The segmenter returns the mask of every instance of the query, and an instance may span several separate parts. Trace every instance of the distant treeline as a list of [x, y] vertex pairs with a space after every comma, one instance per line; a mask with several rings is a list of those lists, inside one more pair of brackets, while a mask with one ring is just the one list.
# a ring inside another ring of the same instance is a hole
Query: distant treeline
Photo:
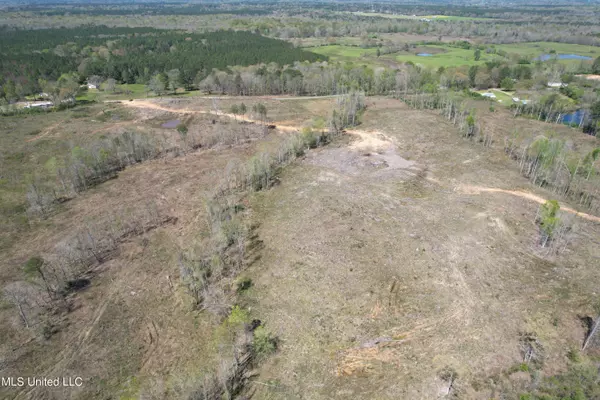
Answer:
[[165, 3], [151, 2], [139, 3], [119, 2], [107, 3], [101, 4], [83, 4], [63, 3], [27, 4], [20, 6], [8, 7], [7, 11], [22, 11], [33, 12], [39, 15], [47, 16], [74, 15], [88, 15], [92, 16], [103, 15], [206, 15], [223, 14], [246, 15], [264, 15], [273, 13], [274, 2], [257, 3], [247, 2], [239, 2], [191, 4], [186, 4], [182, 2]]
[[[271, 1], [267, 2], [238, 2], [193, 4], [171, 3], [154, 3], [150, 2], [131, 4], [124, 3], [80, 5], [66, 4], [33, 4], [8, 8], [11, 11], [32, 11], [38, 14], [50, 16], [70, 14], [70, 15], [133, 15], [139, 14], [162, 15], [202, 15], [221, 14], [262, 15], [271, 14], [275, 8], [289, 12], [301, 12], [309, 9], [337, 11], [372, 11], [374, 5], [370, 2], [349, 2], [339, 3], [308, 1], [290, 3], [281, 1]], [[376, 4], [375, 9], [379, 12], [386, 12], [409, 15], [440, 15], [495, 18], [504, 17], [510, 14], [526, 14], [551, 16], [561, 11], [573, 11], [572, 6], [578, 3], [570, 4], [555, 4], [512, 6], [506, 7], [478, 6], [442, 3], [435, 2], [416, 4], [397, 4], [390, 2]], [[587, 4], [582, 1], [580, 5]]]
[[243, 8], [221, 8], [209, 7], [202, 5], [195, 5], [180, 7], [168, 7], [160, 5], [158, 6], [145, 6], [134, 8], [108, 8], [104, 7], [65, 9], [58, 9], [39, 11], [38, 14], [47, 16], [66, 15], [89, 15], [93, 16], [100, 15], [212, 15], [221, 14], [244, 15], [256, 16], [257, 15], [267, 15], [272, 13], [272, 10], [266, 9], [242, 7]]
[[0, 36], [0, 86], [10, 85], [15, 87], [17, 97], [39, 91], [39, 79], [54, 81], [66, 73], [77, 72], [82, 79], [94, 75], [110, 78], [122, 83], [147, 83], [153, 74], [176, 69], [181, 70], [182, 80], [198, 78], [198, 74], [207, 76], [215, 68], [223, 70], [231, 66], [276, 62], [281, 65], [291, 64], [297, 61], [320, 61], [328, 58], [295, 47], [289, 43], [243, 31], [220, 31], [200, 34], [175, 31], [163, 31], [150, 28], [114, 28], [85, 26], [80, 28], [3, 32]]

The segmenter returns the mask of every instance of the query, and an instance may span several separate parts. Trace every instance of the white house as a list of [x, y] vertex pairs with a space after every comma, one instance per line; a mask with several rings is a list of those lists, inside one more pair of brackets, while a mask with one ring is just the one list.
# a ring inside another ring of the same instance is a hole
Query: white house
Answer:
[[489, 92], [485, 92], [485, 93], [480, 94], [484, 97], [495, 99], [496, 97], [497, 96], [493, 93]]
[[88, 83], [87, 85], [88, 89], [98, 89], [97, 85], [96, 84]]
[[553, 88], [557, 88], [566, 87], [567, 85], [567, 84], [560, 82], [548, 82], [547, 85], [548, 87]]

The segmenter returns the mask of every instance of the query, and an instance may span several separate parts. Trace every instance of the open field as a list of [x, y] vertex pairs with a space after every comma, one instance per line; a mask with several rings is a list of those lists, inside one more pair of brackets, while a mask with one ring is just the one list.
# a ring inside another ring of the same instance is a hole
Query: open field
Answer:
[[444, 15], [409, 15], [393, 14], [370, 12], [353, 12], [353, 14], [358, 16], [375, 17], [395, 19], [422, 20], [427, 22], [444, 21], [488, 21], [493, 20], [489, 18], [475, 17], [452, 16]]
[[[335, 44], [307, 48], [312, 52], [329, 56], [332, 61], [350, 61], [383, 64], [385, 60], [394, 60], [398, 62], [409, 62], [435, 68], [442, 67], [454, 67], [466, 65], [481, 65], [489, 61], [504, 61], [504, 57], [482, 50], [480, 60], [476, 61], [474, 57], [474, 49], [465, 49], [441, 44], [437, 45], [419, 45], [408, 52], [404, 51], [383, 55], [379, 58], [376, 57], [376, 47], [364, 48], [340, 44]], [[599, 47], [559, 43], [539, 42], [526, 43], [499, 45], [489, 45], [489, 47], [504, 51], [510, 56], [528, 57], [532, 60], [542, 55], [551, 54], [552, 50], [558, 54], [574, 54], [594, 58], [600, 55]], [[560, 59], [559, 62], [563, 64], [569, 64], [592, 63], [588, 60], [566, 59]], [[427, 56], [419, 56], [419, 53], [431, 54]], [[387, 38], [390, 42], [395, 43], [393, 39]], [[341, 39], [339, 43], [345, 43]]]
[[[396, 53], [383, 55], [377, 58], [375, 48], [366, 48], [338, 45], [324, 46], [309, 48], [312, 52], [329, 56], [332, 61], [342, 61], [376, 63], [383, 64], [385, 60], [392, 60], [398, 62], [411, 62], [429, 67], [446, 67], [466, 65], [478, 65], [500, 57], [493, 55], [487, 55], [483, 52], [479, 61], [474, 61], [474, 51], [465, 49], [447, 46], [443, 46], [421, 45], [408, 52], [401, 51]], [[419, 56], [418, 53], [426, 53], [431, 54], [428, 56]]]
[[498, 57], [482, 53], [480, 60], [476, 61], [474, 58], [474, 50], [468, 50], [460, 48], [445, 46], [421, 46], [417, 49], [419, 53], [427, 53], [432, 55], [426, 56], [419, 56], [416, 54], [399, 54], [395, 56], [395, 60], [403, 62], [411, 62], [430, 67], [449, 67], [465, 65], [479, 65]]
[[77, 100], [99, 101], [112, 100], [126, 100], [130, 98], [137, 98], [146, 97], [148, 94], [144, 84], [129, 84], [119, 85], [119, 91], [122, 93], [107, 91], [104, 84], [101, 87], [102, 90], [94, 89], [89, 89], [80, 96], [77, 97]]
[[[482, 55], [481, 61], [474, 61], [473, 51], [445, 46], [433, 46], [423, 45], [413, 49], [409, 52], [402, 51], [391, 54], [381, 55], [378, 59], [376, 55], [376, 48], [364, 48], [352, 46], [338, 45], [327, 45], [323, 46], [313, 47], [307, 48], [312, 52], [329, 56], [332, 61], [347, 62], [360, 62], [384, 64], [384, 60], [393, 60], [401, 62], [411, 62], [433, 67], [483, 64], [485, 60], [492, 58]], [[430, 52], [431, 56], [418, 56], [417, 53]]]
[[[492, 379], [500, 386], [510, 382], [518, 386], [520, 377], [502, 373], [520, 362], [519, 334], [534, 331], [546, 347], [548, 374], [565, 367], [567, 349], [584, 335], [575, 309], [588, 309], [595, 289], [591, 279], [599, 274], [588, 262], [599, 257], [598, 247], [587, 240], [600, 234], [598, 222], [577, 219], [569, 252], [547, 261], [535, 249], [536, 228], [533, 223], [538, 203], [507, 193], [482, 191], [476, 187], [490, 186], [538, 193], [542, 198], [552, 195], [531, 187], [500, 149], [481, 152], [453, 132], [454, 127], [433, 113], [414, 111], [393, 100], [372, 99], [360, 133], [344, 142], [311, 153], [300, 163], [284, 171], [280, 186], [256, 196], [252, 203], [265, 247], [263, 258], [247, 272], [256, 284], [248, 301], [281, 337], [281, 351], [260, 370], [262, 383], [257, 388], [260, 398], [279, 399], [313, 398], [398, 399], [433, 399], [446, 392], [447, 386], [439, 372], [450, 366], [460, 377], [455, 386], [460, 398], [476, 399], [493, 397], [490, 390], [479, 390], [481, 380]], [[515, 125], [501, 126], [505, 115], [499, 113], [486, 122], [499, 142]], [[544, 132], [543, 124], [528, 121], [528, 133]]]
[[[527, 56], [534, 58], [544, 54], [550, 54], [553, 49], [558, 54], [575, 54], [595, 58], [600, 55], [600, 48], [595, 46], [590, 46], [566, 43], [548, 42], [530, 42], [526, 43], [504, 44], [493, 46], [509, 53], [512, 53]], [[579, 61], [577, 60], [569, 60], [572, 61]]]
[[314, 47], [306, 48], [314, 53], [328, 56], [332, 61], [339, 62], [364, 62], [370, 64], [378, 63], [376, 55], [376, 48], [364, 48], [352, 46], [338, 45], [327, 45], [325, 46]]
[[[376, 48], [364, 48], [351, 46], [335, 45], [311, 47], [309, 49], [314, 53], [326, 55], [333, 61], [344, 62], [362, 62], [375, 65], [379, 64], [384, 65], [386, 60], [396, 62], [410, 62], [423, 65], [429, 67], [448, 67], [466, 65], [478, 65], [498, 57], [491, 55], [482, 54], [480, 61], [474, 61], [473, 50], [467, 50], [454, 47], [444, 46], [428, 46], [430, 45], [419, 46], [409, 52], [402, 51], [391, 54], [382, 55], [378, 58]], [[426, 56], [418, 56], [417, 53], [427, 53], [432, 55]]]
[[502, 104], [504, 106], [509, 106], [515, 102], [513, 100], [514, 94], [509, 93], [498, 89], [490, 89], [488, 90], [477, 90], [476, 92], [480, 94], [487, 93], [492, 93], [497, 97], [489, 100]]

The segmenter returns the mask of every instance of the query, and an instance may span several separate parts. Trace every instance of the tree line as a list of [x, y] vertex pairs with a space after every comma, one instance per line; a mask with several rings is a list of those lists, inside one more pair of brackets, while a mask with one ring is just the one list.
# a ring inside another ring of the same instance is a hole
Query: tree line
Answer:
[[1, 86], [10, 88], [8, 93], [3, 89], [4, 95], [9, 102], [28, 94], [38, 93], [42, 90], [39, 80], [56, 81], [63, 74], [77, 72], [81, 84], [90, 76], [98, 75], [106, 79], [113, 79], [120, 83], [147, 83], [156, 73], [179, 69], [182, 82], [191, 84], [198, 74], [207, 76], [213, 68], [225, 69], [229, 66], [276, 62], [283, 65], [299, 61], [318, 61], [328, 58], [295, 47], [289, 43], [243, 31], [221, 31], [202, 34], [139, 28], [82, 27], [71, 29], [8, 32], [0, 37], [0, 46], [3, 57], [0, 58]]

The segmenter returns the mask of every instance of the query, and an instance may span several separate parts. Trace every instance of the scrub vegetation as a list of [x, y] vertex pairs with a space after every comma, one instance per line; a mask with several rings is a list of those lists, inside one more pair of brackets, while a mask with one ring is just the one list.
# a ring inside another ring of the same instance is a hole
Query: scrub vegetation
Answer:
[[84, 384], [77, 387], [0, 387], [0, 398], [95, 399], [346, 399], [594, 399], [599, 397], [600, 302], [598, 298], [600, 217], [600, 18], [594, 3], [517, 4], [316, 2], [274, 2], [234, 3], [13, 3], [0, 10], [0, 376], [81, 376]]

